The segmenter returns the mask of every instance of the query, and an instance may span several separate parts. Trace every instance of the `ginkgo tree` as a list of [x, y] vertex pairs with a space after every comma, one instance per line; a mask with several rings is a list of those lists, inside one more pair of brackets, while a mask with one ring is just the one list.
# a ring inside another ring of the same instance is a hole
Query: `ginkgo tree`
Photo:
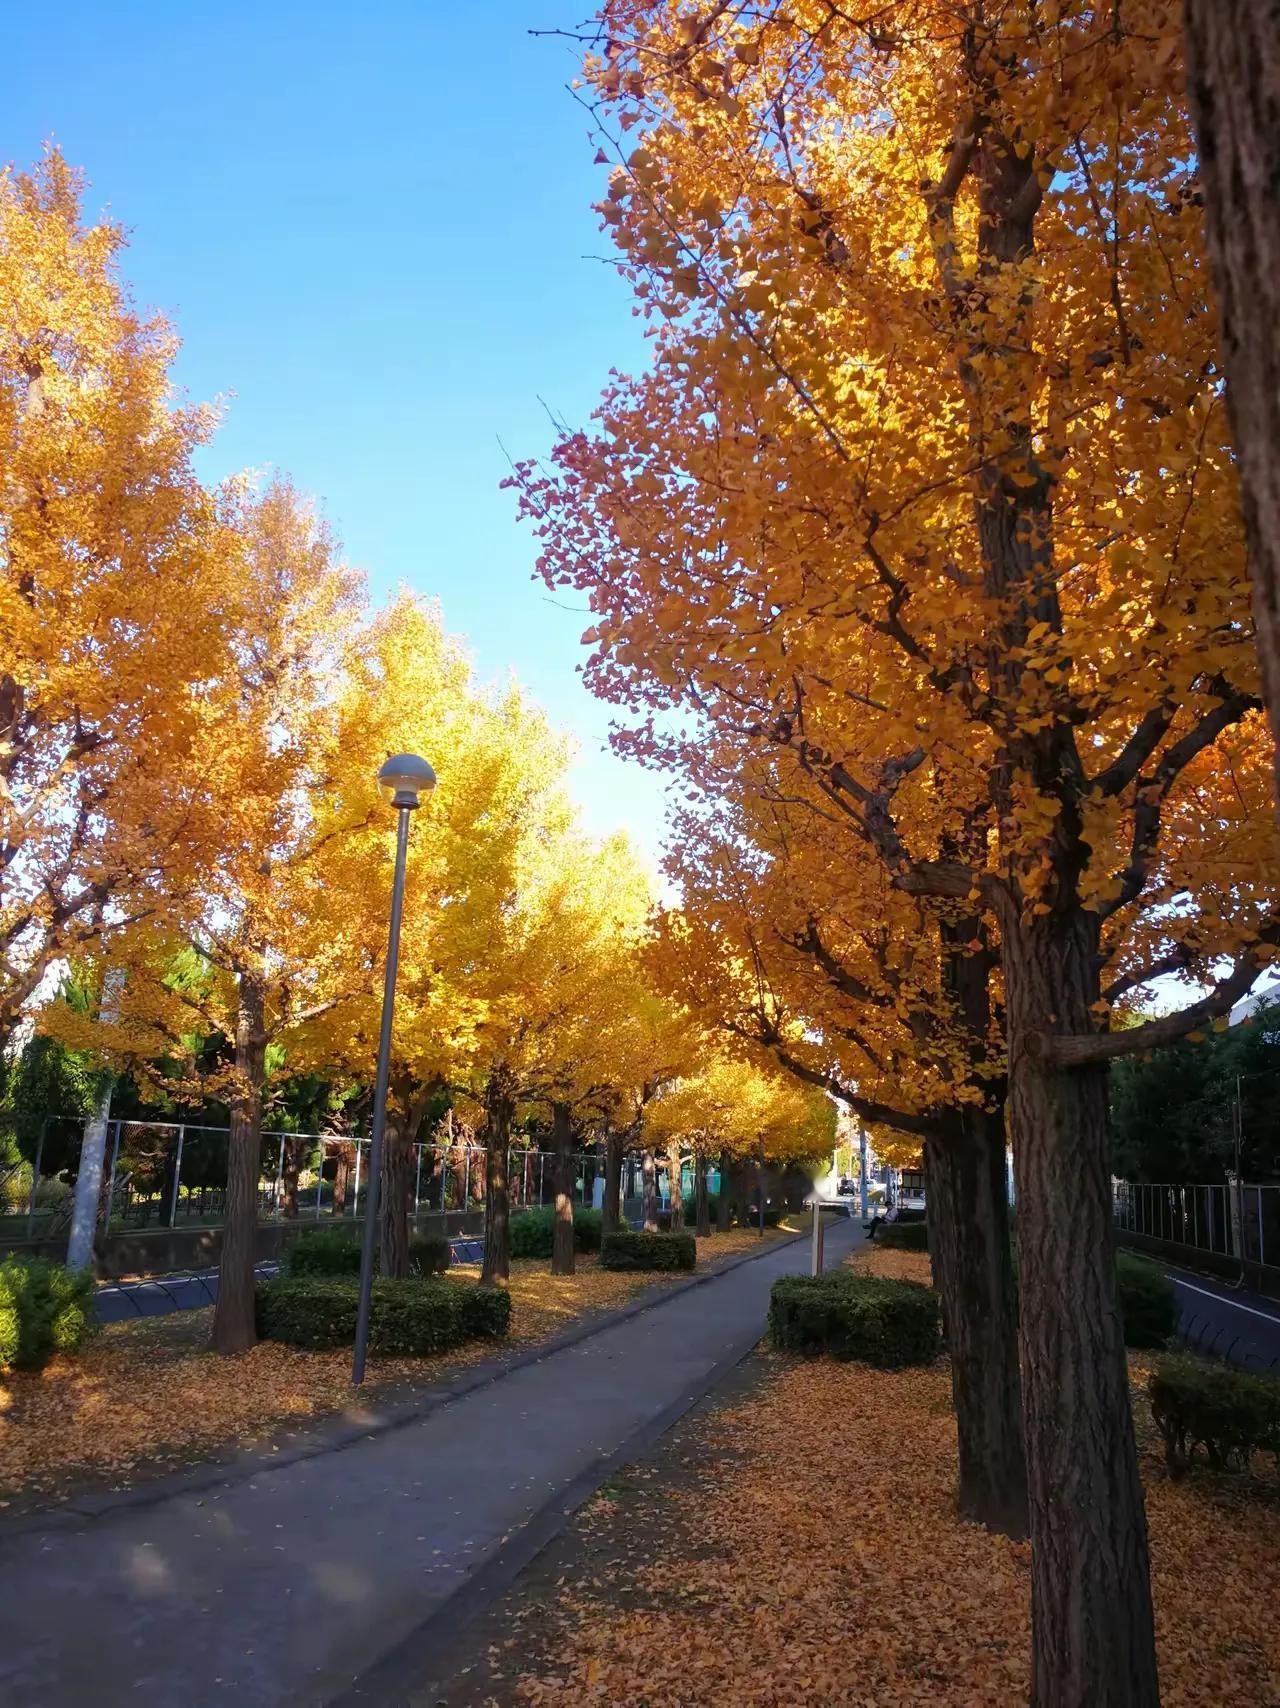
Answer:
[[[87, 1034], [106, 1058], [124, 1062], [188, 1055], [193, 1087], [224, 1097], [230, 1111], [225, 1218], [212, 1341], [221, 1353], [239, 1352], [254, 1342], [254, 1268], [263, 1106], [269, 1050], [375, 976], [370, 934], [328, 880], [326, 858], [373, 810], [371, 790], [342, 792], [336, 783], [342, 767], [368, 763], [336, 743], [331, 686], [354, 628], [359, 586], [310, 508], [279, 481], [260, 495], [231, 492], [221, 522], [221, 605], [228, 646], [221, 672], [208, 680], [201, 718], [168, 785], [175, 826], [163, 882], [151, 881], [129, 894], [133, 915], [112, 927], [104, 942], [103, 962], [123, 975], [119, 997]], [[208, 1064], [190, 1045], [213, 1033], [228, 1041], [228, 1058]], [[172, 976], [189, 951], [199, 959], [202, 977]], [[316, 808], [324, 798], [343, 800], [337, 816]]]
[[[465, 1093], [473, 1085], [494, 1034], [505, 942], [524, 914], [543, 850], [569, 820], [562, 780], [569, 747], [514, 684], [489, 688], [476, 682], [466, 651], [444, 633], [438, 611], [405, 593], [374, 618], [354, 651], [336, 710], [339, 746], [363, 755], [352, 802], [332, 801], [340, 819], [361, 821], [361, 832], [344, 837], [327, 861], [328, 882], [372, 934], [383, 934], [390, 883], [390, 814], [360, 807], [370, 793], [376, 760], [391, 751], [415, 751], [432, 759], [438, 784], [415, 817], [409, 846], [391, 1064], [381, 1207], [380, 1262], [384, 1275], [408, 1274], [410, 1224], [414, 1193], [413, 1152], [433, 1099]], [[369, 1081], [376, 1062], [381, 999], [370, 984], [323, 1014], [297, 1043], [298, 1058], [321, 1068], [336, 1064]]]
[[1206, 996], [1138, 1028], [1113, 1028], [1103, 979], [1109, 940], [1153, 892], [1186, 898], [1206, 964], [1215, 924], [1178, 814], [1206, 765], [1227, 792], [1227, 732], [1249, 729], [1259, 706], [1233, 460], [1227, 439], [1178, 42], [1163, 0], [1109, 8], [897, 0], [865, 19], [824, 5], [710, 4], [680, 9], [641, 0], [611, 7], [586, 71], [603, 151], [616, 159], [602, 213], [654, 339], [648, 371], [611, 381], [595, 434], [566, 433], [550, 467], [518, 470], [525, 509], [542, 531], [545, 578], [588, 591], [596, 615], [588, 680], [634, 715], [619, 743], [709, 789], [746, 753], [767, 750], [807, 784], [888, 884], [944, 918], [957, 905], [983, 924], [997, 953], [1019, 1215], [1023, 1398], [1033, 1556], [1036, 1703], [1154, 1704], [1157, 1692], [1145, 1527], [1112, 1262], [1105, 1065], [1226, 1011], [1274, 953], [1276, 853], [1270, 825], [1255, 827], [1249, 905], [1234, 912], [1220, 945], [1229, 963]]
[[53, 150], [33, 173], [0, 172], [0, 1045], [4, 1045], [60, 960], [89, 952], [123, 892], [162, 877], [169, 864], [177, 812], [169, 781], [202, 717], [203, 687], [223, 656], [216, 505], [194, 477], [190, 456], [212, 429], [211, 410], [174, 407], [169, 373], [177, 342], [165, 323], [138, 315], [117, 270], [124, 239], [119, 227], [84, 220], [82, 178]]

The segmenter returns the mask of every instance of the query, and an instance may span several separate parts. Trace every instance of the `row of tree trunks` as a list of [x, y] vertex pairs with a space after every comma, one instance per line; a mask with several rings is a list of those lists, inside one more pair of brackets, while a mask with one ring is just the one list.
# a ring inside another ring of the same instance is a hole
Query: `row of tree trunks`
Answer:
[[575, 1174], [575, 1142], [570, 1109], [567, 1104], [557, 1101], [552, 1104], [552, 1138], [554, 1209], [552, 1263], [552, 1274], [571, 1275], [575, 1273], [576, 1261], [573, 1210], [573, 1193]]

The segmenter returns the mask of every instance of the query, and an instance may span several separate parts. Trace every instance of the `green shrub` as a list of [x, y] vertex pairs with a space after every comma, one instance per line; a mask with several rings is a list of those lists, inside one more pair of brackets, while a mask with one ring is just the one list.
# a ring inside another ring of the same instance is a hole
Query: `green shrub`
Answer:
[[683, 1232], [671, 1233], [620, 1232], [604, 1236], [601, 1247], [601, 1268], [618, 1271], [691, 1271], [695, 1269], [697, 1258], [696, 1238], [692, 1234]]
[[923, 1222], [908, 1222], [896, 1221], [892, 1223], [883, 1223], [876, 1231], [875, 1242], [887, 1248], [918, 1252], [928, 1252], [927, 1224]]
[[93, 1282], [89, 1272], [71, 1272], [61, 1265], [44, 1260], [9, 1257], [0, 1264], [0, 1365], [28, 1369], [42, 1368], [54, 1353], [73, 1353], [96, 1331], [92, 1302]]
[[[510, 1253], [513, 1258], [550, 1258], [552, 1254], [555, 1222], [554, 1206], [541, 1206], [522, 1211], [512, 1217], [510, 1223]], [[580, 1252], [599, 1252], [602, 1233], [602, 1211], [576, 1206], [573, 1212], [575, 1247]]]
[[[695, 1195], [691, 1193], [684, 1196], [682, 1200], [683, 1214], [685, 1225], [692, 1229], [696, 1224], [697, 1214]], [[714, 1230], [719, 1210], [719, 1193], [708, 1190], [707, 1198], [709, 1215]]]
[[[369, 1351], [386, 1356], [423, 1356], [448, 1350], [472, 1338], [499, 1338], [507, 1332], [511, 1299], [505, 1291], [483, 1291], [471, 1283], [432, 1277], [374, 1281], [369, 1336]], [[258, 1285], [256, 1302], [259, 1335], [299, 1347], [318, 1351], [353, 1344], [358, 1308], [358, 1281], [341, 1277], [315, 1276], [281, 1276]]]
[[314, 1276], [359, 1276], [362, 1252], [361, 1243], [348, 1230], [337, 1228], [320, 1228], [302, 1232], [284, 1250], [281, 1261], [281, 1271], [291, 1277]]
[[777, 1347], [810, 1356], [826, 1353], [839, 1360], [854, 1360], [886, 1368], [930, 1363], [939, 1352], [939, 1305], [936, 1293], [921, 1284], [861, 1275], [845, 1268], [819, 1277], [793, 1276], [780, 1278], [772, 1287], [768, 1320], [771, 1338]]
[[1211, 1465], [1219, 1469], [1244, 1468], [1255, 1450], [1274, 1452], [1280, 1464], [1280, 1382], [1184, 1356], [1162, 1360], [1149, 1377], [1148, 1389], [1153, 1416], [1164, 1440], [1168, 1465], [1173, 1476], [1182, 1475], [1190, 1466], [1198, 1448], [1203, 1449]]
[[442, 1235], [415, 1234], [410, 1238], [409, 1253], [410, 1272], [416, 1276], [443, 1275], [449, 1268], [452, 1261], [452, 1249], [449, 1239]]
[[1126, 1345], [1136, 1349], [1160, 1349], [1167, 1346], [1177, 1326], [1178, 1312], [1175, 1288], [1166, 1275], [1157, 1267], [1142, 1258], [1121, 1250], [1116, 1261], [1118, 1303], [1122, 1320]]

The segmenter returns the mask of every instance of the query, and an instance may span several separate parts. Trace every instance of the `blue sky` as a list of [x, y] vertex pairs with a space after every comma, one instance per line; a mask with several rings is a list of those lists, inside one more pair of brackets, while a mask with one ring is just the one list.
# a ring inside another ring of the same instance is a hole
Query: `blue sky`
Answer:
[[644, 348], [621, 281], [596, 259], [607, 248], [589, 206], [602, 189], [585, 113], [565, 89], [577, 70], [573, 44], [528, 35], [530, 28], [569, 27], [591, 9], [587, 1], [517, 0], [457, 6], [438, 0], [286, 0], [189, 5], [159, 0], [62, 0], [55, 30], [30, 7], [8, 18], [0, 156], [24, 166], [52, 139], [89, 175], [88, 211], [107, 211], [131, 233], [124, 265], [139, 303], [171, 317], [183, 339], [177, 381], [193, 399], [226, 398], [226, 421], [201, 469], [212, 480], [244, 467], [281, 469], [317, 498], [377, 596], [403, 582], [441, 599], [448, 628], [467, 637], [482, 676], [511, 670], [584, 748], [574, 783], [594, 832], [625, 826], [648, 851], [657, 848], [662, 794], [655, 781], [602, 751], [610, 717], [575, 676], [586, 614], [560, 608], [530, 579], [535, 543], [515, 522], [499, 439], [515, 457], [545, 450], [551, 431], [540, 400], [572, 422], [585, 422], [610, 366], [639, 366]]

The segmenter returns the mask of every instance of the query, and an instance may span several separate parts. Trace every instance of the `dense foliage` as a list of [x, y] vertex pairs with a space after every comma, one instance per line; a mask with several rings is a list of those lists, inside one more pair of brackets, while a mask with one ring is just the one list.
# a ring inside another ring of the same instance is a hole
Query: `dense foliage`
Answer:
[[940, 1349], [938, 1296], [929, 1288], [915, 1282], [891, 1280], [840, 1269], [819, 1277], [790, 1276], [773, 1283], [768, 1319], [770, 1336], [777, 1347], [809, 1356], [827, 1354], [839, 1360], [850, 1360], [891, 1368], [931, 1362]]
[[[510, 1227], [510, 1247], [512, 1258], [550, 1258], [552, 1254], [556, 1214], [553, 1206], [540, 1206], [518, 1212], [512, 1217]], [[576, 1205], [573, 1210], [574, 1243], [577, 1251], [585, 1253], [600, 1251], [602, 1229], [602, 1217], [600, 1211]]]
[[[428, 1278], [403, 1280], [375, 1279], [369, 1333], [370, 1352], [386, 1356], [423, 1356], [448, 1350], [472, 1338], [499, 1338], [507, 1333], [511, 1297], [503, 1290], [483, 1290], [467, 1282]], [[354, 1343], [358, 1301], [357, 1280], [327, 1276], [280, 1277], [259, 1284], [257, 1291], [257, 1326], [261, 1336], [315, 1351]]]
[[1280, 1003], [1268, 1002], [1242, 1023], [1154, 1051], [1149, 1057], [1119, 1061], [1111, 1071], [1114, 1173], [1131, 1180], [1185, 1184], [1221, 1182], [1236, 1166], [1237, 1097], [1240, 1111], [1240, 1170], [1244, 1180], [1265, 1182], [1280, 1176]]
[[0, 1263], [0, 1366], [38, 1370], [56, 1353], [74, 1353], [95, 1331], [92, 1276], [86, 1273], [72, 1273], [59, 1264], [10, 1256]]
[[601, 1245], [600, 1267], [610, 1270], [625, 1271], [694, 1271], [697, 1260], [696, 1238], [691, 1234], [678, 1232], [619, 1232], [604, 1236]]
[[1280, 1460], [1280, 1381], [1243, 1372], [1188, 1356], [1163, 1360], [1150, 1375], [1148, 1386], [1153, 1416], [1163, 1438], [1170, 1471], [1179, 1476], [1189, 1469], [1199, 1449], [1212, 1467], [1220, 1469], [1242, 1469], [1255, 1451], [1270, 1451]]

